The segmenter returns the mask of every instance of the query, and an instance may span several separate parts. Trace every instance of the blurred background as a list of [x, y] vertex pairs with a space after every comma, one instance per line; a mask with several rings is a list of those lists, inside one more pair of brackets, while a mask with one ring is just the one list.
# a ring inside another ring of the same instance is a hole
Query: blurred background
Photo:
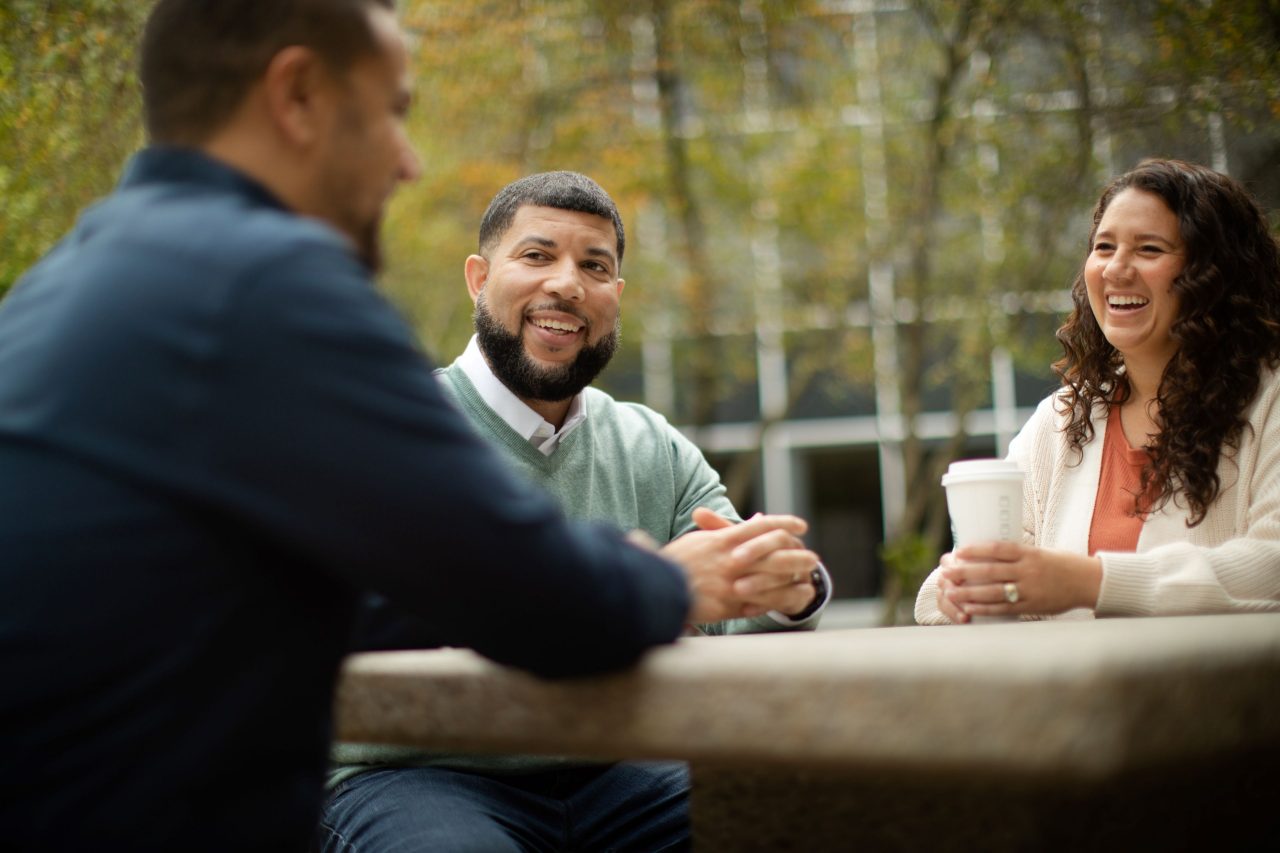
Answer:
[[[824, 557], [840, 595], [887, 624], [908, 619], [915, 588], [950, 542], [940, 475], [952, 458], [1001, 454], [1037, 402], [1054, 388], [1055, 331], [1069, 308], [1068, 287], [1085, 254], [1091, 208], [1104, 182], [1148, 156], [1174, 156], [1207, 164], [1245, 181], [1269, 209], [1280, 208], [1280, 0], [503, 0], [399, 0], [400, 15], [411, 37], [417, 92], [409, 130], [422, 155], [425, 176], [396, 195], [384, 230], [389, 263], [383, 286], [411, 319], [432, 357], [448, 363], [466, 344], [471, 306], [461, 274], [487, 200], [506, 182], [533, 171], [570, 168], [595, 177], [618, 201], [627, 227], [623, 348], [599, 384], [620, 398], [644, 401], [689, 432], [721, 471], [741, 512], [794, 511], [812, 519], [810, 542]], [[111, 189], [126, 158], [143, 144], [133, 52], [149, 2], [4, 0], [0, 5], [0, 296], [68, 228], [80, 208]]]

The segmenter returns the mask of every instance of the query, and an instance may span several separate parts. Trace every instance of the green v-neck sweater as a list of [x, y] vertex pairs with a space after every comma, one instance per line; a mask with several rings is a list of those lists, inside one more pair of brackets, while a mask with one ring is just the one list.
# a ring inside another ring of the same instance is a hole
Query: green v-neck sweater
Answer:
[[[549, 457], [515, 431], [485, 402], [457, 362], [437, 373], [478, 433], [499, 447], [518, 471], [552, 493], [570, 517], [609, 522], [623, 530], [642, 529], [662, 545], [696, 528], [691, 515], [697, 507], [706, 507], [736, 521], [742, 520], [728, 499], [720, 478], [697, 447], [657, 412], [638, 403], [620, 402], [604, 392], [589, 386], [581, 394], [585, 421], [564, 438]], [[706, 632], [716, 635], [816, 628], [817, 616], [795, 626], [784, 626], [766, 615], [699, 626]]]
[[[697, 447], [660, 414], [640, 404], [620, 402], [600, 390], [589, 387], [582, 392], [586, 420], [562, 440], [551, 456], [545, 455], [515, 431], [485, 403], [458, 363], [438, 372], [444, 386], [479, 433], [499, 447], [515, 468], [554, 494], [569, 516], [611, 523], [625, 530], [642, 529], [662, 544], [696, 528], [691, 513], [702, 505], [735, 520], [739, 519], [718, 476]], [[441, 755], [407, 747], [363, 744], [337, 744], [332, 753], [337, 766], [329, 779], [332, 785], [364, 771], [390, 766], [439, 766], [493, 773], [533, 772], [565, 765], [563, 760], [546, 757]], [[784, 626], [767, 615], [699, 626], [710, 635], [814, 629], [818, 616], [792, 626]]]
[[661, 544], [695, 528], [691, 511], [702, 505], [734, 519], [738, 518], [715, 471], [709, 466], [696, 446], [671, 426], [660, 414], [642, 405], [620, 402], [590, 386], [581, 393], [585, 421], [563, 439], [552, 455], [545, 455], [511, 428], [481, 397], [457, 363], [438, 373], [475, 428], [505, 453], [516, 469], [555, 495], [569, 516], [607, 522], [624, 529], [641, 528]]

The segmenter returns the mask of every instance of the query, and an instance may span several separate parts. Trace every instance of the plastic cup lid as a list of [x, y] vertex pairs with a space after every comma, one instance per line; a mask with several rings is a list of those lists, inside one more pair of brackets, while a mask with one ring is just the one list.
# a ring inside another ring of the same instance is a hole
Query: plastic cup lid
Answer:
[[1021, 479], [1024, 473], [1013, 460], [989, 458], [956, 461], [949, 465], [947, 473], [943, 475], [941, 482], [944, 487], [950, 483], [969, 482], [980, 480], [1006, 480]]

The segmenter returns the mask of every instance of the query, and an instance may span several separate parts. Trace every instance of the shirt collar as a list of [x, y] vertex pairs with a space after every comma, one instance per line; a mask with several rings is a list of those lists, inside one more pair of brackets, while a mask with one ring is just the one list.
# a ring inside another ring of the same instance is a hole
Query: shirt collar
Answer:
[[123, 187], [154, 182], [201, 184], [222, 188], [253, 198], [257, 203], [287, 211], [287, 206], [265, 186], [246, 174], [198, 149], [154, 144], [136, 153], [126, 165], [120, 183]]
[[575, 395], [571, 401], [563, 427], [558, 431], [547, 421], [520, 399], [496, 377], [480, 350], [477, 338], [473, 336], [456, 363], [471, 382], [483, 401], [518, 434], [548, 456], [556, 450], [560, 442], [587, 418], [582, 393]]

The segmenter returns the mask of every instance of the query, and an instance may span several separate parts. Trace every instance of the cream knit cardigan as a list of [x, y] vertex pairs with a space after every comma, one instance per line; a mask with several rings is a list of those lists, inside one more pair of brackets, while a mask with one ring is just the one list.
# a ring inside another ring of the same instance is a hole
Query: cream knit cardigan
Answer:
[[[1104, 572], [1096, 610], [1073, 610], [1058, 617], [1185, 614], [1280, 610], [1280, 375], [1264, 369], [1258, 394], [1246, 413], [1249, 426], [1241, 435], [1239, 452], [1219, 460], [1220, 493], [1199, 525], [1188, 529], [1186, 502], [1178, 498], [1144, 520], [1135, 553], [1099, 552]], [[1011, 444], [1009, 456], [1026, 472], [1023, 517], [1025, 543], [1085, 554], [1099, 480], [1107, 417], [1104, 406], [1094, 416], [1095, 437], [1083, 447], [1083, 459], [1069, 450], [1061, 432], [1067, 419], [1054, 409], [1061, 391], [1044, 400]], [[937, 609], [937, 568], [921, 587], [914, 613], [919, 624], [944, 624], [950, 621]]]

